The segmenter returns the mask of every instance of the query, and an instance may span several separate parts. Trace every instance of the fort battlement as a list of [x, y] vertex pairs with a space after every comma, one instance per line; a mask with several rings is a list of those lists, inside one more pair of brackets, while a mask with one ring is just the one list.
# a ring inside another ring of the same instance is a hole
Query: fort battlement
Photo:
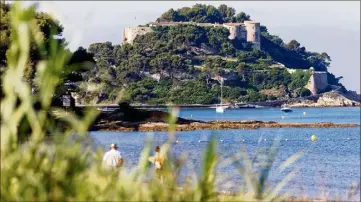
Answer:
[[147, 33], [153, 32], [152, 28], [150, 27], [137, 27], [133, 28], [129, 27], [127, 28], [125, 28], [123, 34], [123, 43], [132, 43], [136, 37], [136, 36], [141, 35], [143, 35]]
[[215, 23], [206, 23], [184, 22], [153, 22], [149, 24], [149, 27], [145, 27], [125, 28], [123, 35], [123, 43], [132, 43], [136, 37], [136, 36], [145, 34], [154, 31], [150, 28], [153, 26], [168, 26], [187, 25], [191, 25], [205, 27], [224, 27], [228, 29], [230, 33], [228, 38], [231, 40], [238, 39], [242, 39], [247, 41], [253, 44], [255, 49], [261, 50], [260, 35], [260, 23], [255, 21], [244, 21], [244, 23], [225, 23], [221, 24]]

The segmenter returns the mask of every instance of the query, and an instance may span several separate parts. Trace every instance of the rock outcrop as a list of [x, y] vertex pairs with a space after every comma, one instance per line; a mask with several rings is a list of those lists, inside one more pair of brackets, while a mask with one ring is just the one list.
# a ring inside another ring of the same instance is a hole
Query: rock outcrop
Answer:
[[344, 95], [336, 92], [329, 92], [325, 93], [318, 99], [317, 104], [319, 106], [359, 106], [360, 104], [361, 103], [356, 101], [348, 98]]
[[[271, 128], [326, 128], [349, 127], [359, 127], [359, 124], [346, 124], [324, 123], [280, 123], [272, 121], [265, 122], [263, 121], [210, 121], [208, 122], [194, 122], [179, 124], [175, 125], [175, 130], [178, 131], [206, 130], [214, 130], [237, 129], [248, 129]], [[137, 124], [136, 128], [132, 123], [126, 123], [118, 121], [116, 122], [112, 122], [94, 125], [96, 126], [92, 130], [109, 131], [120, 131], [118, 132], [127, 131], [169, 131], [169, 124], [162, 122], [144, 122]]]
[[337, 91], [331, 91], [319, 95], [307, 97], [308, 98], [294, 99], [290, 99], [287, 104], [288, 106], [293, 107], [333, 107], [356, 106], [360, 106], [360, 98], [356, 93], [352, 92], [349, 91], [344, 93]]
[[[145, 124], [150, 123], [157, 125], [167, 124], [171, 118], [171, 114], [166, 112], [155, 110], [149, 110], [137, 109], [131, 106], [127, 102], [118, 103], [120, 108], [110, 112], [102, 112], [97, 118], [91, 129], [92, 130], [106, 129], [117, 128], [126, 128], [124, 129], [119, 129], [122, 131], [135, 130], [139, 130], [140, 126]], [[176, 117], [176, 124], [190, 124], [195, 122], [202, 123], [204, 121], [190, 120], [178, 117]]]

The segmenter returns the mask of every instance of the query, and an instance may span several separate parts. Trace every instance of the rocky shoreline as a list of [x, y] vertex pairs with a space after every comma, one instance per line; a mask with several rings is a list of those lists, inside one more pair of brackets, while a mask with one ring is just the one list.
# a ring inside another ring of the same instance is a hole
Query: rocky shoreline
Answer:
[[[176, 124], [175, 129], [177, 131], [207, 130], [215, 130], [238, 129], [248, 129], [271, 128], [327, 128], [350, 127], [360, 127], [360, 124], [339, 124], [327, 122], [319, 123], [280, 123], [271, 121], [267, 122], [259, 121], [212, 121], [208, 122], [195, 122], [184, 124]], [[92, 129], [94, 131], [114, 131], [121, 132], [140, 131], [144, 132], [157, 131], [169, 131], [169, 124], [162, 122], [153, 122], [133, 123], [118, 121], [112, 121], [114, 122], [100, 123], [95, 125]]]
[[361, 106], [360, 103], [361, 100], [359, 95], [354, 92], [348, 91], [349, 92], [330, 91], [321, 94], [305, 97], [293, 98], [289, 98], [281, 100], [258, 102], [251, 103], [251, 104], [263, 107], [279, 107], [286, 106], [296, 108], [314, 108], [337, 107], [350, 107]]
[[347, 93], [342, 93], [334, 91], [330, 91], [332, 92], [327, 92], [322, 94], [318, 96], [315, 96], [310, 99], [303, 99], [291, 100], [288, 102], [288, 106], [293, 107], [343, 107], [356, 106], [360, 106], [360, 98], [359, 96], [349, 92]]
[[[93, 124], [89, 130], [94, 131], [116, 131], [120, 132], [131, 131], [168, 131], [170, 127], [168, 123], [171, 117], [169, 113], [161, 111], [137, 109], [126, 103], [119, 103], [119, 109], [109, 112], [102, 112], [95, 122]], [[271, 121], [259, 121], [255, 120], [239, 121], [203, 121], [187, 119], [176, 117], [175, 128], [176, 131], [208, 130], [238, 129], [248, 129], [271, 128], [326, 128], [349, 127], [360, 127], [360, 124], [340, 124], [328, 122], [314, 123], [282, 123]]]

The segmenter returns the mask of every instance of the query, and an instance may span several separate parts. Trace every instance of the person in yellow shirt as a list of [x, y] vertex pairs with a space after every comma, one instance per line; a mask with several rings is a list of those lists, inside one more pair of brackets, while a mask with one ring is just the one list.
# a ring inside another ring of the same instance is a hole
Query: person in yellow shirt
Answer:
[[155, 151], [155, 155], [150, 157], [149, 158], [148, 160], [153, 164], [154, 164], [155, 171], [157, 178], [163, 181], [163, 177], [162, 173], [164, 165], [165, 158], [160, 154], [160, 147], [158, 146], [156, 146]]

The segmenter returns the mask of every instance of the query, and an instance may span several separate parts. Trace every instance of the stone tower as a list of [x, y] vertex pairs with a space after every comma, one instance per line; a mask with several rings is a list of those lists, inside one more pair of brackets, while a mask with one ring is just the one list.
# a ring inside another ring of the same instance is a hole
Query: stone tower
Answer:
[[244, 25], [247, 31], [247, 41], [253, 43], [254, 47], [259, 50], [261, 46], [260, 27], [260, 23], [255, 21], [244, 21]]
[[329, 86], [327, 76], [327, 72], [323, 71], [315, 71], [313, 67], [310, 68], [311, 72], [311, 75], [307, 85], [306, 86], [307, 89], [309, 89], [312, 95], [316, 95], [321, 92], [323, 91]]

